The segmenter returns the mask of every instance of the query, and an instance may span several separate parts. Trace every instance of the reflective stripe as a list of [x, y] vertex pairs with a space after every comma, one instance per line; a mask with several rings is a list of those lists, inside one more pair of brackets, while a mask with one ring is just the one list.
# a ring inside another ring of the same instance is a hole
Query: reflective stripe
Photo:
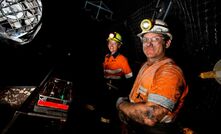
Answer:
[[155, 103], [164, 107], [170, 110], [171, 112], [173, 110], [175, 103], [167, 98], [163, 96], [156, 94], [149, 94], [148, 97], [148, 101], [151, 102]]
[[139, 93], [143, 94], [144, 95], [148, 94], [147, 93], [147, 89], [141, 86], [139, 88]]
[[105, 69], [104, 72], [110, 74], [116, 74], [122, 72], [122, 69], [114, 69], [116, 70]]
[[132, 72], [125, 75], [126, 78], [131, 78], [133, 76]]

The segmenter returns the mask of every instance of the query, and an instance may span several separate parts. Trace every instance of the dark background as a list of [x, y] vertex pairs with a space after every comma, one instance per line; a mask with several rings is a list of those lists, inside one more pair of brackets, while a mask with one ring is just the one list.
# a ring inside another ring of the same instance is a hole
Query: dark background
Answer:
[[[145, 60], [139, 40], [136, 36], [139, 32], [139, 24], [142, 19], [153, 17], [154, 11], [158, 11], [156, 7], [157, 0], [138, 0], [134, 1], [122, 0], [104, 0], [103, 2], [113, 13], [112, 18], [108, 18], [108, 13], [104, 11], [100, 12], [96, 18], [98, 8], [91, 6], [85, 7], [85, 1], [81, 0], [69, 2], [65, 1], [54, 1], [42, 0], [43, 5], [42, 28], [32, 42], [21, 46], [3, 42], [1, 42], [0, 49], [0, 86], [23, 85], [25, 86], [34, 85], [38, 86], [51, 69], [62, 78], [73, 81], [76, 86], [76, 96], [81, 96], [83, 101], [96, 101], [96, 95], [102, 88], [102, 70], [101, 65], [106, 49], [106, 39], [109, 32], [116, 31], [120, 32], [123, 38], [124, 44], [122, 51], [128, 58], [135, 73], [137, 72], [141, 63]], [[155, 17], [162, 18], [166, 15], [165, 20], [168, 24], [174, 37], [171, 48], [168, 51], [168, 55], [172, 57], [183, 70], [189, 86], [189, 93], [183, 110], [181, 120], [183, 125], [191, 128], [200, 134], [214, 132], [220, 128], [216, 123], [220, 121], [221, 103], [221, 85], [213, 79], [202, 79], [198, 76], [201, 72], [212, 71], [215, 64], [221, 57], [220, 51], [221, 49], [220, 41], [221, 25], [220, 21], [221, 16], [220, 7], [216, 0], [174, 0], [168, 13], [169, 14], [157, 12]], [[168, 5], [169, 0], [165, 0], [160, 2], [160, 7], [165, 10]]]

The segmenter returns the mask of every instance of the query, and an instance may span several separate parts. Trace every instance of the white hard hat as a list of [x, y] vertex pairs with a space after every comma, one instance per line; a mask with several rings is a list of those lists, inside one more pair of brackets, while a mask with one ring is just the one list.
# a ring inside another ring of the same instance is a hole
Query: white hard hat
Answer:
[[142, 32], [136, 35], [141, 38], [142, 38], [142, 36], [146, 33], [158, 33], [166, 35], [171, 39], [169, 40], [172, 40], [172, 36], [169, 30], [168, 26], [164, 21], [157, 19], [155, 20], [146, 19], [142, 20], [142, 21], [140, 25]]

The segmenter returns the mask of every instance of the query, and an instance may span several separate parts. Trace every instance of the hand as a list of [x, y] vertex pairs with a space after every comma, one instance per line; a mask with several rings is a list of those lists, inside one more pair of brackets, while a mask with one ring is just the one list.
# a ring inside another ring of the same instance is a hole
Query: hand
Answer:
[[175, 117], [174, 116], [173, 114], [169, 114], [165, 116], [164, 116], [162, 120], [159, 122], [168, 123], [169, 123], [173, 121]]

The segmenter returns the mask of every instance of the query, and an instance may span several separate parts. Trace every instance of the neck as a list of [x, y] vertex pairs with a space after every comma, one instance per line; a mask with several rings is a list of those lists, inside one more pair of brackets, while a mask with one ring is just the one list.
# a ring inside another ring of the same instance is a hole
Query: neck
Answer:
[[147, 63], [148, 65], [152, 65], [153, 64], [166, 58], [165, 56], [160, 56], [162, 57], [149, 58], [147, 58]]

